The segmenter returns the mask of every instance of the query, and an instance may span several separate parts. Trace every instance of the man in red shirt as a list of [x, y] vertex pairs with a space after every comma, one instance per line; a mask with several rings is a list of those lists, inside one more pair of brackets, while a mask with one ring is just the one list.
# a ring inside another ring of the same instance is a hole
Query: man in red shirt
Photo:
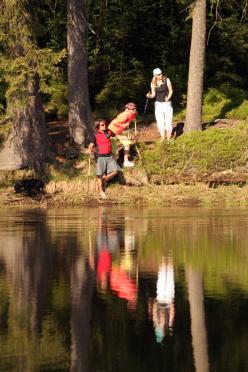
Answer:
[[94, 142], [90, 143], [89, 147], [89, 151], [92, 152], [94, 147], [98, 148], [97, 149], [97, 155], [96, 174], [98, 178], [97, 182], [98, 186], [98, 190], [102, 199], [107, 199], [103, 185], [103, 180], [105, 184], [117, 174], [117, 164], [112, 155], [112, 150], [111, 137], [116, 135], [112, 131], [108, 129], [106, 120], [102, 119], [95, 120], [95, 128], [96, 130]]

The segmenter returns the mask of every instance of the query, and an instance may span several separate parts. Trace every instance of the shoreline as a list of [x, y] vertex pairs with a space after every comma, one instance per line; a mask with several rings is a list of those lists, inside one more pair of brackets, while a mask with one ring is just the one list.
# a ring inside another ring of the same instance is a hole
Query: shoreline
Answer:
[[219, 186], [215, 188], [211, 188], [207, 185], [202, 183], [197, 183], [193, 185], [177, 184], [179, 185], [152, 185], [134, 186], [113, 184], [108, 187], [106, 193], [109, 199], [103, 200], [99, 199], [98, 193], [95, 189], [95, 182], [91, 181], [90, 185], [86, 182], [64, 182], [66, 181], [52, 182], [46, 186], [46, 194], [39, 194], [32, 197], [15, 193], [12, 187], [10, 187], [0, 190], [0, 206], [7, 207], [5, 206], [41, 207], [39, 208], [61, 206], [70, 207], [75, 206], [96, 207], [103, 204], [105, 205], [142, 206], [152, 206], [156, 207], [161, 206], [165, 207], [174, 206], [211, 207], [216, 206], [231, 207], [248, 207], [248, 185], [241, 187], [237, 185]]

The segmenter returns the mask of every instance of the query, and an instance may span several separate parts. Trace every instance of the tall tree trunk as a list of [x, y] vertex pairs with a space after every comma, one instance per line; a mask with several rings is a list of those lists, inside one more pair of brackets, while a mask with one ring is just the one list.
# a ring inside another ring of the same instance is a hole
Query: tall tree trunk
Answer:
[[187, 271], [188, 292], [190, 308], [191, 324], [192, 342], [196, 372], [209, 372], [208, 350], [207, 345], [207, 337], [205, 321], [205, 316], [203, 294], [203, 280], [202, 273], [196, 272], [189, 268]]
[[189, 65], [188, 86], [187, 99], [186, 118], [184, 130], [185, 132], [195, 130], [201, 130], [202, 122], [202, 105], [203, 83], [205, 56], [206, 25], [206, 0], [196, 0], [193, 12], [192, 37], [191, 41], [190, 60]]
[[48, 135], [41, 98], [39, 91], [39, 79], [37, 75], [29, 82], [27, 87], [28, 95], [26, 102], [22, 105], [13, 101], [8, 103], [9, 111], [12, 116], [12, 128], [8, 137], [0, 150], [0, 169], [13, 170], [28, 167], [38, 169], [46, 158], [48, 150]]
[[77, 144], [85, 146], [89, 141], [92, 135], [93, 131], [91, 112], [89, 99], [88, 82], [87, 59], [87, 29], [86, 10], [85, 0], [67, 0], [67, 18], [68, 28], [67, 32], [68, 54], [68, 85], [69, 121], [70, 135], [72, 140]]

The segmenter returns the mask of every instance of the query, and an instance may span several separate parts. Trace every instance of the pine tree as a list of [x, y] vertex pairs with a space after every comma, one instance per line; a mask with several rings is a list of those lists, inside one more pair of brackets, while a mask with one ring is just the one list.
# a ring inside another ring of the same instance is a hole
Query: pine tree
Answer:
[[0, 169], [17, 169], [28, 167], [38, 169], [46, 158], [48, 154], [48, 137], [40, 91], [40, 78], [48, 75], [50, 70], [49, 66], [52, 66], [62, 58], [61, 54], [54, 55], [49, 49], [40, 50], [37, 46], [34, 36], [31, 3], [25, 0], [3, 0], [0, 6], [0, 37], [2, 53], [0, 60], [0, 69], [7, 85], [6, 97], [7, 105], [7, 114], [11, 120], [12, 126], [11, 130], [0, 152]]

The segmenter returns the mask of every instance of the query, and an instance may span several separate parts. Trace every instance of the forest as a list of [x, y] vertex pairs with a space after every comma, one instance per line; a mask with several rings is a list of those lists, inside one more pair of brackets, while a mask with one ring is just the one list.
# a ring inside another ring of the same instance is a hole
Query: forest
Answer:
[[[71, 141], [79, 145], [86, 146], [92, 136], [93, 118], [98, 116], [113, 117], [126, 102], [132, 101], [136, 102], [141, 121], [146, 101], [146, 93], [149, 91], [153, 68], [158, 67], [172, 80], [173, 92], [174, 121], [186, 120], [186, 130], [201, 129], [202, 122], [210, 122], [218, 118], [228, 118], [246, 120], [248, 116], [248, 89], [247, 66], [248, 41], [247, 24], [247, 0], [238, 1], [234, 0], [161, 0], [156, 2], [149, 0], [135, 0], [126, 2], [122, 0], [67, 0], [67, 2], [60, 0], [3, 0], [0, 6], [0, 132], [1, 138], [0, 169], [19, 169], [24, 167], [37, 168], [46, 160], [49, 153], [49, 144], [46, 123], [52, 118], [68, 120]], [[196, 46], [196, 55], [192, 57], [194, 33], [203, 44]], [[194, 18], [199, 17], [196, 13], [197, 7], [202, 9], [200, 17], [194, 27]], [[196, 116], [191, 116], [187, 125], [187, 112], [197, 110]], [[195, 58], [195, 69], [190, 69], [190, 58]], [[151, 103], [148, 107], [148, 112], [153, 113], [153, 107]], [[193, 96], [193, 101], [189, 102], [189, 96]]]

